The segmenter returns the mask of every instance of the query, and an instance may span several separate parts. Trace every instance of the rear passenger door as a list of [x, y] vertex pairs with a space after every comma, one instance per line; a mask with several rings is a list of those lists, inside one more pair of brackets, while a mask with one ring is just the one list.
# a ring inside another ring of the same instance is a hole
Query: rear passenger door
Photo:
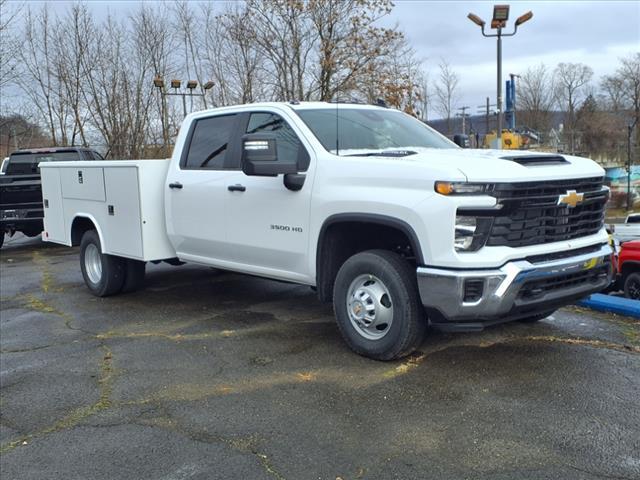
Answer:
[[218, 264], [229, 256], [230, 247], [227, 241], [225, 224], [228, 196], [227, 185], [233, 181], [239, 168], [234, 162], [238, 141], [238, 123], [240, 116], [236, 114], [226, 114], [195, 119], [192, 124], [179, 163], [173, 162], [170, 166], [165, 187], [165, 207], [167, 211], [167, 228], [170, 239], [180, 258], [201, 263]]

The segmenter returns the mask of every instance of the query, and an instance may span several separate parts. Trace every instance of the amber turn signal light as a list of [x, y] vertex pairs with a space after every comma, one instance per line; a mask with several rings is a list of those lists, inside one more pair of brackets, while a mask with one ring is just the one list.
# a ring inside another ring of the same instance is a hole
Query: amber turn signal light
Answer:
[[436, 192], [441, 194], [444, 195], [450, 195], [454, 190], [453, 186], [451, 182], [436, 182], [435, 184], [435, 188]]

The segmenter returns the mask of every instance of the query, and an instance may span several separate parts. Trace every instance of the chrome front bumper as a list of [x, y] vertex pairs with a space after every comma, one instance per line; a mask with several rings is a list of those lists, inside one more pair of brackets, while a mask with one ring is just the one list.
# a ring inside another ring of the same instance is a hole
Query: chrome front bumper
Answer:
[[[531, 262], [527, 260], [512, 261], [498, 269], [484, 270], [457, 270], [426, 267], [418, 267], [417, 272], [419, 290], [422, 302], [428, 312], [436, 313], [437, 323], [466, 322], [495, 323], [529, 316], [554, 309], [607, 287], [612, 277], [611, 247], [603, 244], [598, 250], [554, 260]], [[482, 285], [481, 293], [470, 301], [464, 285], [471, 280], [477, 286]]]

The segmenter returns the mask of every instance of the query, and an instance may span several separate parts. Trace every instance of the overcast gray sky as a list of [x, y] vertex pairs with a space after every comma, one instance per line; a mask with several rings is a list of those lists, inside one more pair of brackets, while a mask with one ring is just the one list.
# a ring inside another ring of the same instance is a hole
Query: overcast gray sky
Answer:
[[619, 57], [640, 51], [640, 1], [505, 1], [491, 2], [398, 0], [391, 17], [405, 33], [418, 53], [423, 58], [432, 78], [437, 77], [437, 63], [441, 57], [448, 60], [460, 77], [461, 103], [474, 107], [483, 104], [486, 96], [490, 96], [493, 103], [496, 93], [496, 40], [482, 37], [480, 29], [465, 17], [471, 11], [490, 23], [494, 3], [510, 3], [510, 25], [520, 15], [530, 10], [534, 13], [533, 19], [520, 27], [516, 36], [503, 39], [503, 73], [506, 80], [509, 73], [520, 73], [528, 67], [542, 62], [551, 67], [561, 62], [580, 62], [592, 66], [596, 80], [615, 71]]
[[[552, 68], [560, 62], [580, 62], [592, 66], [596, 84], [600, 77], [615, 72], [619, 57], [640, 51], [640, 1], [513, 1], [500, 0], [496, 2], [466, 1], [397, 0], [393, 13], [383, 21], [387, 25], [397, 24], [406, 35], [429, 71], [432, 79], [436, 79], [438, 59], [446, 58], [460, 77], [461, 104], [473, 107], [483, 104], [488, 95], [494, 101], [496, 93], [496, 40], [482, 37], [479, 28], [465, 17], [472, 11], [489, 22], [494, 3], [511, 3], [511, 26], [515, 18], [529, 10], [533, 11], [534, 18], [521, 27], [516, 36], [503, 39], [503, 72], [506, 80], [509, 73], [523, 72], [527, 67], [542, 62]], [[86, 3], [99, 17], [109, 12], [124, 16], [137, 7], [138, 1], [107, 1], [93, 0]], [[57, 11], [61, 11], [72, 1], [47, 2]], [[29, 2], [35, 4], [44, 2]]]

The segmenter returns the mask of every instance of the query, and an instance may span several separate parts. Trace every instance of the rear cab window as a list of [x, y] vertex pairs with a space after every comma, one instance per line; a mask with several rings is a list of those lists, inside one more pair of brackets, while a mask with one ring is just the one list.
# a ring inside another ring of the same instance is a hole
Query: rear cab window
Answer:
[[237, 128], [238, 114], [232, 114], [203, 118], [195, 120], [190, 136], [189, 147], [181, 163], [181, 167], [185, 169], [212, 169], [216, 170], [223, 169], [239, 168], [234, 159], [231, 150]]
[[22, 174], [35, 174], [39, 173], [38, 164], [42, 162], [61, 161], [76, 161], [80, 160], [80, 153], [76, 150], [70, 150], [66, 151], [44, 152], [18, 152], [11, 154], [6, 173], [7, 175]]

